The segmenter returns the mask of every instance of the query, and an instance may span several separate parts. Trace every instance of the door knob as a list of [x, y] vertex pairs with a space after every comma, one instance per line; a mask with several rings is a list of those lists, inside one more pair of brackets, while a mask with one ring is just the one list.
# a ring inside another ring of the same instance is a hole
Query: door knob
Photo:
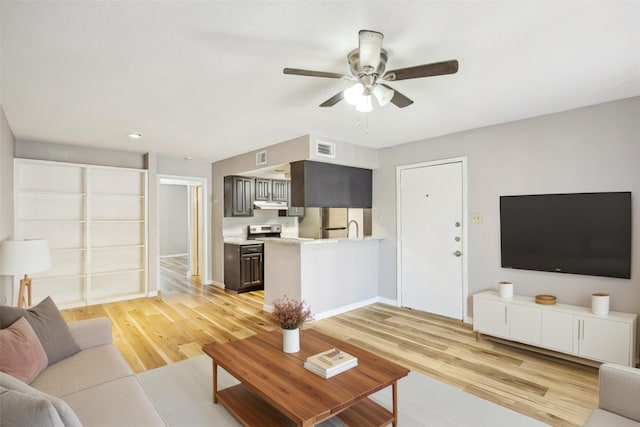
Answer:
[[454, 254], [456, 257], [460, 257], [462, 254], [463, 253], [459, 250], [456, 250], [454, 253]]

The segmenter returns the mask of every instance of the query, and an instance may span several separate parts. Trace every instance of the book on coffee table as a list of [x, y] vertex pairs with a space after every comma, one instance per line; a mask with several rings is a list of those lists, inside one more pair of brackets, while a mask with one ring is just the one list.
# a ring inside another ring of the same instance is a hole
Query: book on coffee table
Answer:
[[358, 359], [355, 357], [345, 352], [338, 349], [333, 348], [308, 357], [303, 366], [310, 371], [326, 379], [338, 374], [346, 371], [358, 365]]

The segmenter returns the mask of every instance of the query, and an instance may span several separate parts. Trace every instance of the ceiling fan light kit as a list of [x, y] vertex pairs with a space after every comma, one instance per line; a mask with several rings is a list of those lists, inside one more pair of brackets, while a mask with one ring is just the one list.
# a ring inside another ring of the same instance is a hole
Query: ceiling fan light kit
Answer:
[[351, 75], [328, 72], [289, 68], [284, 68], [284, 74], [349, 80], [356, 82], [353, 86], [336, 94], [322, 103], [319, 107], [331, 107], [344, 99], [348, 103], [355, 106], [357, 111], [364, 112], [369, 112], [373, 110], [373, 96], [381, 107], [391, 103], [401, 108], [411, 105], [414, 101], [384, 83], [402, 80], [450, 74], [458, 72], [458, 60], [451, 60], [398, 69], [385, 72], [388, 55], [386, 50], [382, 48], [383, 34], [379, 32], [368, 30], [360, 30], [359, 35], [359, 47], [351, 51], [347, 56]]

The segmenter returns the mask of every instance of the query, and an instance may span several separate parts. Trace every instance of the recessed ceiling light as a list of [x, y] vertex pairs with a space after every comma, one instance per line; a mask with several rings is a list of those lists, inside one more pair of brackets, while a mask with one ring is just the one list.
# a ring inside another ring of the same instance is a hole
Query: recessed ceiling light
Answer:
[[132, 132], [128, 134], [129, 137], [133, 139], [138, 139], [142, 138], [142, 133]]
[[184, 159], [187, 160], [191, 160], [193, 159], [192, 156], [185, 156]]

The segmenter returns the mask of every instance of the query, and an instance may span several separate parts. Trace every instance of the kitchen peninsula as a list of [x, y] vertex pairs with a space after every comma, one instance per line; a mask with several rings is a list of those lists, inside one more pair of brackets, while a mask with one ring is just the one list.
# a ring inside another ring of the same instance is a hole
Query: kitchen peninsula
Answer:
[[304, 301], [310, 306], [315, 318], [320, 319], [374, 302], [378, 294], [378, 265], [379, 239], [370, 237], [362, 239], [300, 239], [290, 238], [264, 239], [265, 271], [265, 309], [271, 309], [273, 300], [286, 296]]

